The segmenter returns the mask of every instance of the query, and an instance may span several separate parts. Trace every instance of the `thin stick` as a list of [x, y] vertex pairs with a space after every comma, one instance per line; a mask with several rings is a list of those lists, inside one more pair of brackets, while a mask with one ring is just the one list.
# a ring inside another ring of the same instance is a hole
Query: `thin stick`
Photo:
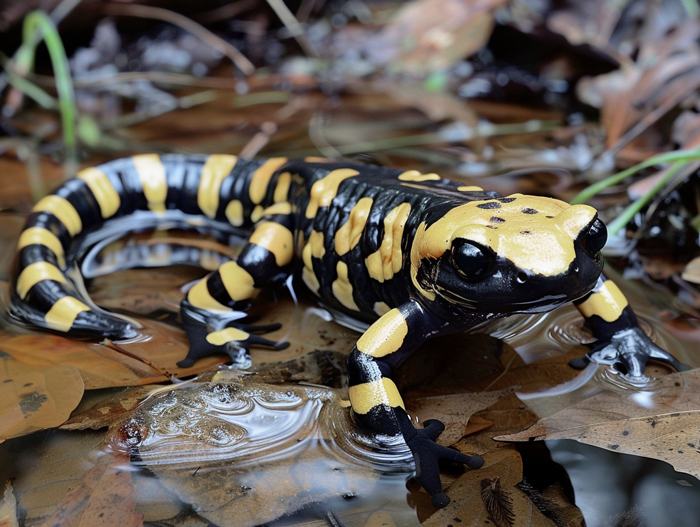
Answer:
[[298, 21], [293, 14], [282, 0], [267, 0], [267, 2], [283, 23], [293, 38], [295, 38], [304, 51], [308, 56], [317, 58], [319, 55], [306, 36], [303, 26]]
[[128, 16], [160, 20], [178, 26], [195, 35], [215, 49], [224, 53], [245, 75], [251, 75], [255, 70], [254, 65], [236, 48], [204, 27], [190, 19], [178, 13], [161, 8], [142, 5], [109, 3], [104, 5], [104, 10], [109, 14], [120, 16]]
[[172, 382], [177, 382], [180, 380], [169, 372], [152, 362], [130, 352], [106, 338], [101, 344], [115, 351], [147, 365], [166, 377]]

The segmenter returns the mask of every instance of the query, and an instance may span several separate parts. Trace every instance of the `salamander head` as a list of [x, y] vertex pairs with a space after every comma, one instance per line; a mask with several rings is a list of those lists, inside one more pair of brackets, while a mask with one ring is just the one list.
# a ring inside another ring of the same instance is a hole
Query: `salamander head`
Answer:
[[585, 295], [594, 286], [603, 266], [600, 252], [607, 238], [605, 226], [598, 218], [595, 209], [585, 205], [571, 205], [555, 199], [515, 194], [508, 197], [471, 202], [452, 209], [432, 223], [424, 222], [418, 227], [411, 251], [411, 277], [418, 294], [428, 301], [434, 300], [438, 297], [480, 312], [496, 313], [533, 312], [546, 311]]

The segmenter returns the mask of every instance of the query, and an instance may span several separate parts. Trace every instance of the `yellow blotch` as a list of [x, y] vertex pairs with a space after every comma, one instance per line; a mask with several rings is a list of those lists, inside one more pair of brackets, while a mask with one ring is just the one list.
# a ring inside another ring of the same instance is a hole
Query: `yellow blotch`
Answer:
[[237, 227], [243, 225], [244, 221], [243, 210], [243, 206], [240, 200], [233, 200], [228, 203], [225, 210], [225, 214], [230, 224]]
[[398, 176], [398, 179], [404, 181], [409, 181], [418, 182], [435, 180], [439, 180], [442, 178], [440, 176], [434, 173], [427, 174], [423, 174], [416, 170], [410, 170], [405, 172], [404, 172]]
[[287, 201], [291, 180], [291, 175], [289, 172], [285, 172], [279, 175], [273, 195], [273, 200], [275, 203], [280, 202]]
[[460, 186], [456, 189], [459, 191], [466, 192], [470, 192], [483, 191], [483, 188], [476, 186]]
[[369, 355], [373, 357], [382, 357], [400, 349], [408, 332], [408, 327], [406, 319], [397, 308], [392, 309], [371, 325], [360, 338], [357, 343], [357, 349], [361, 352]]
[[584, 302], [576, 306], [580, 313], [587, 318], [596, 315], [600, 316], [605, 322], [613, 322], [620, 317], [624, 309], [628, 304], [627, 299], [614, 282], [607, 280]]
[[346, 262], [339, 261], [336, 268], [338, 277], [332, 284], [332, 290], [334, 295], [339, 302], [349, 309], [359, 311], [359, 309], [353, 298], [353, 288], [348, 276], [348, 268]]
[[190, 303], [193, 307], [215, 313], [223, 313], [230, 312], [232, 309], [220, 303], [210, 295], [207, 285], [207, 277], [203, 278], [188, 291], [187, 298]]
[[206, 336], [206, 340], [211, 344], [217, 346], [223, 345], [229, 342], [246, 340], [250, 335], [246, 332], [236, 328], [231, 327], [210, 333]]
[[64, 250], [60, 241], [51, 231], [40, 227], [30, 227], [22, 232], [18, 241], [17, 249], [18, 251], [24, 247], [35, 244], [43, 245], [51, 250], [57, 257], [59, 265], [62, 269], [65, 265]]
[[325, 255], [324, 238], [324, 233], [313, 230], [306, 245], [310, 247], [311, 256], [321, 259]]
[[287, 158], [271, 158], [266, 161], [254, 172], [249, 185], [249, 194], [251, 201], [255, 204], [261, 203], [267, 192], [268, 185], [272, 176], [283, 164], [287, 162]]
[[293, 234], [287, 227], [274, 222], [263, 222], [256, 226], [255, 230], [249, 239], [249, 242], [265, 248], [274, 255], [276, 264], [280, 267], [287, 265], [292, 261], [294, 253]]
[[426, 223], [422, 222], [416, 231], [410, 253], [411, 265], [410, 274], [412, 282], [417, 291], [424, 297], [431, 301], [435, 299], [436, 295], [434, 291], [428, 291], [424, 289], [418, 281], [417, 276], [418, 270], [420, 266], [420, 258], [424, 256], [420, 251], [422, 243], [424, 239], [426, 228]]
[[401, 243], [403, 235], [403, 231], [410, 212], [411, 206], [406, 202], [391, 210], [384, 220], [384, 224], [385, 230], [383, 239], [379, 249], [370, 255], [365, 260], [365, 264], [371, 277], [380, 282], [393, 278], [393, 275], [400, 271], [402, 264], [402, 256]]
[[131, 157], [139, 177], [142, 187], [144, 195], [148, 203], [149, 210], [156, 212], [164, 211], [168, 188], [164, 166], [158, 154], [144, 154]]
[[[437, 260], [451, 248], [452, 241], [457, 238], [470, 240], [490, 248], [498, 255], [511, 261], [518, 267], [543, 276], [552, 276], [566, 272], [576, 257], [572, 233], [578, 234], [595, 212], [591, 207], [579, 205], [573, 207], [556, 199], [515, 194], [516, 201], [504, 203], [493, 200], [475, 201], [454, 208], [428, 228], [418, 229], [414, 238], [411, 252], [412, 274], [415, 283], [415, 274], [422, 258]], [[526, 207], [538, 210], [540, 214], [523, 214], [522, 209]], [[498, 203], [500, 208], [479, 208], [479, 204]], [[497, 223], [491, 222], [492, 216], [504, 221]], [[576, 207], [584, 208], [572, 211]], [[488, 228], [495, 225], [497, 229]], [[555, 217], [550, 220], [546, 216]]]
[[229, 261], [222, 265], [219, 270], [222, 280], [227, 291], [232, 300], [237, 301], [252, 299], [259, 293], [259, 289], [254, 287], [254, 280], [250, 273], [241, 267], [234, 261]]
[[250, 217], [252, 222], [255, 223], [261, 219], [263, 215], [265, 208], [261, 205], [256, 205], [252, 212]]
[[48, 327], [57, 331], [66, 332], [70, 330], [78, 314], [83, 312], [91, 310], [87, 305], [75, 298], [70, 296], [65, 296], [57, 300], [45, 315], [45, 321]]
[[359, 414], [366, 414], [374, 407], [384, 404], [388, 405], [393, 408], [401, 407], [405, 409], [405, 407], [398, 389], [392, 380], [387, 378], [382, 379], [349, 387], [349, 396], [353, 411]]
[[391, 310], [390, 306], [389, 306], [384, 302], [376, 302], [373, 307], [374, 312], [378, 315], [381, 316], [385, 315], [387, 312]]
[[78, 213], [71, 203], [64, 198], [54, 195], [49, 195], [41, 199], [32, 209], [33, 212], [48, 212], [54, 215], [66, 228], [72, 237], [82, 231], [82, 222]]
[[310, 199], [305, 214], [307, 218], [312, 218], [316, 216], [319, 208], [329, 206], [333, 199], [336, 197], [340, 183], [346, 179], [359, 175], [358, 171], [351, 169], [338, 169], [332, 171], [323, 178], [315, 182], [312, 187], [310, 194]]
[[369, 215], [373, 202], [372, 198], [365, 197], [359, 200], [351, 211], [348, 219], [337, 231], [334, 239], [336, 252], [341, 256], [347, 253], [354, 248], [359, 241]]
[[39, 261], [31, 264], [24, 268], [17, 279], [16, 290], [20, 298], [24, 299], [32, 287], [39, 282], [46, 280], [52, 280], [63, 283], [67, 283], [66, 278], [57, 267], [47, 262]]
[[229, 155], [211, 155], [207, 159], [202, 168], [197, 196], [197, 202], [199, 207], [206, 216], [214, 219], [219, 205], [221, 185], [223, 181], [231, 172], [235, 166], [238, 160], [237, 156]]
[[263, 212], [263, 216], [279, 214], [288, 215], [292, 213], [292, 207], [290, 203], [285, 201], [286, 202], [279, 202], [274, 204], [267, 208]]
[[114, 215], [118, 210], [121, 204], [119, 195], [116, 189], [113, 187], [106, 174], [96, 168], [92, 167], [81, 171], [77, 174], [77, 178], [81, 179], [86, 182], [100, 207], [102, 218], [106, 219]]
[[306, 267], [304, 267], [302, 271], [302, 278], [304, 282], [311, 292], [318, 295], [320, 284], [313, 270]]
[[334, 160], [330, 159], [321, 157], [313, 156], [308, 156], [304, 158], [305, 163], [306, 162], [313, 163], [318, 163], [331, 162]]

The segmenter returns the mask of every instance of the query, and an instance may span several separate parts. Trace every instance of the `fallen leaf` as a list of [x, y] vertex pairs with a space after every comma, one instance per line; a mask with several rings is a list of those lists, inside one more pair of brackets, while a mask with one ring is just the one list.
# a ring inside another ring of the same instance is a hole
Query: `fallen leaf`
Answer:
[[108, 426], [119, 420], [131, 411], [151, 393], [155, 390], [163, 387], [159, 385], [148, 385], [128, 388], [101, 401], [87, 410], [77, 414], [72, 415], [70, 419], [58, 427], [65, 430], [83, 430], [89, 428], [95, 430]]
[[5, 487], [2, 500], [0, 498], [0, 527], [18, 527], [17, 512], [17, 505], [11, 482], [8, 481]]
[[68, 527], [86, 525], [93, 527], [137, 527], [143, 525], [142, 516], [135, 513], [136, 493], [131, 481], [128, 455], [123, 453], [102, 454], [93, 467], [82, 479], [79, 484], [67, 493], [58, 505], [58, 509], [41, 523], [38, 527], [53, 527], [57, 525]]
[[631, 454], [658, 459], [668, 462], [678, 471], [700, 477], [700, 466], [696, 458], [700, 453], [700, 442], [697, 438], [697, 430], [700, 425], [700, 370], [667, 375], [657, 379], [644, 390], [609, 390], [589, 398], [541, 420], [526, 430], [493, 438], [499, 441], [527, 441], [551, 439], [571, 439], [615, 452]]
[[55, 427], [66, 421], [81, 399], [84, 389], [84, 385], [78, 370], [69, 365], [48, 364], [44, 365], [29, 365], [16, 360], [6, 353], [0, 350], [0, 439], [2, 440], [27, 434], [38, 430]]
[[512, 499], [512, 508], [518, 527], [552, 527], [552, 523], [537, 509], [526, 495], [514, 486], [522, 480], [523, 465], [518, 452], [514, 449], [499, 448], [484, 455], [484, 465], [481, 469], [469, 471], [464, 474], [447, 489], [446, 494], [453, 500], [444, 508], [439, 510], [423, 522], [423, 527], [443, 527], [449, 524], [454, 525], [458, 523], [461, 527], [473, 527], [487, 525], [493, 522], [481, 498], [481, 480], [499, 478], [502, 490]]
[[411, 399], [406, 400], [407, 408], [412, 412], [417, 415], [420, 421], [435, 419], [442, 421], [446, 428], [439, 436], [437, 442], [444, 446], [451, 446], [462, 438], [466, 433], [471, 416], [480, 410], [484, 410], [512, 392], [512, 388], [506, 390], [476, 393], [468, 393]]

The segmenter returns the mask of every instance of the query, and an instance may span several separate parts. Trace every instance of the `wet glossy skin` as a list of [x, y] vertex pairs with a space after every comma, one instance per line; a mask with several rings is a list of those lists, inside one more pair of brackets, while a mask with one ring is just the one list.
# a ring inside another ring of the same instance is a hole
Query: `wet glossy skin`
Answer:
[[279, 287], [295, 272], [324, 305], [373, 324], [360, 338], [348, 357], [351, 405], [361, 425], [382, 434], [402, 434], [415, 455], [420, 481], [439, 507], [448, 502], [440, 486], [437, 459], [450, 459], [478, 469], [482, 460], [434, 444], [441, 429], [439, 422], [426, 422], [426, 429], [414, 429], [390, 373], [422, 342], [436, 335], [465, 330], [510, 313], [546, 311], [573, 300], [598, 339], [590, 359], [619, 364], [631, 375], [640, 376], [648, 357], [682, 366], [645, 336], [619, 288], [601, 276], [603, 264], [599, 252], [605, 242], [605, 229], [591, 206], [571, 206], [558, 200], [518, 194], [506, 197], [445, 179], [437, 175], [322, 160], [289, 161], [281, 158], [248, 162], [232, 156], [142, 155], [87, 169], [36, 205], [20, 238], [13, 283], [12, 314], [25, 322], [74, 335], [116, 339], [134, 337], [139, 330], [115, 315], [93, 310], [65, 275], [77, 237], [111, 220], [148, 210], [156, 220], [172, 209], [250, 231], [249, 240], [237, 260], [226, 262], [191, 288], [181, 303], [182, 317], [192, 348], [180, 365], [186, 368], [201, 356], [225, 352], [233, 358], [252, 345], [284, 347], [257, 334], [278, 328], [246, 325], [239, 312], [264, 288]]

